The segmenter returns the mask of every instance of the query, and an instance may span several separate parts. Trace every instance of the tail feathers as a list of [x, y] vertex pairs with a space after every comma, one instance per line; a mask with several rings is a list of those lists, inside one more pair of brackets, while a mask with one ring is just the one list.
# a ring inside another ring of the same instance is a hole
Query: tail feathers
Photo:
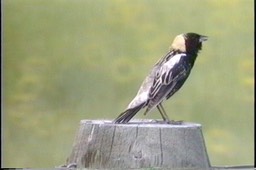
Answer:
[[121, 113], [113, 122], [116, 123], [128, 123], [135, 115], [142, 107], [143, 109], [144, 104], [142, 104], [134, 108], [128, 109]]

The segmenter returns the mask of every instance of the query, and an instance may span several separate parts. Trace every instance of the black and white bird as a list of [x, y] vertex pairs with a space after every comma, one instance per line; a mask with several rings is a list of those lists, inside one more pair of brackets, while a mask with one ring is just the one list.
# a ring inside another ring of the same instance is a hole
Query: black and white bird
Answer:
[[146, 112], [145, 110], [144, 115], [156, 107], [159, 111], [164, 121], [171, 122], [166, 113], [162, 105], [163, 101], [168, 99], [176, 92], [180, 89], [188, 77], [190, 73], [198, 54], [202, 47], [202, 42], [207, 40], [208, 37], [194, 33], [184, 33], [186, 34], [181, 34], [176, 37], [171, 45], [169, 52], [156, 63], [150, 73], [145, 79], [142, 84], [134, 99], [130, 103], [124, 112], [121, 113], [114, 121], [114, 123], [126, 123], [130, 121], [135, 115], [141, 109], [146, 107]]

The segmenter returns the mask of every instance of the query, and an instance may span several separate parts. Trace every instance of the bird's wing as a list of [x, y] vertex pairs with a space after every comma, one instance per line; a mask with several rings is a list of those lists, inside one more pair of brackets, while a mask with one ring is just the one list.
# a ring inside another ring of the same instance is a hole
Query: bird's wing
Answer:
[[183, 54], [177, 54], [171, 57], [165, 62], [162, 65], [157, 72], [153, 82], [153, 84], [151, 88], [149, 93], [149, 97], [148, 110], [157, 105], [170, 93], [174, 93], [171, 91], [176, 91], [181, 87], [188, 76], [190, 71], [191, 66], [189, 66], [183, 58], [187, 55], [182, 53]]
[[166, 58], [172, 54], [174, 52], [169, 52], [166, 56], [162, 57], [154, 66], [148, 75], [144, 80], [141, 85], [136, 95], [132, 101], [130, 103], [127, 108], [127, 109], [131, 109], [136, 107], [142, 104], [143, 102], [143, 107], [144, 107], [148, 100], [149, 94], [149, 92], [153, 84], [154, 79], [157, 72], [164, 61], [165, 59]]

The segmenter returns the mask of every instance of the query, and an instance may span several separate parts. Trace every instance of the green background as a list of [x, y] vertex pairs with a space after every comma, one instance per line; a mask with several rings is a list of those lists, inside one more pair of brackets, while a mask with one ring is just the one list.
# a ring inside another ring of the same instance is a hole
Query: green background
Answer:
[[[157, 60], [167, 52], [174, 37], [181, 33], [194, 32], [209, 36], [209, 40], [204, 44], [189, 78], [180, 91], [164, 104], [168, 114], [172, 119], [198, 123], [202, 124], [206, 144], [211, 164], [216, 166], [253, 164], [254, 158], [254, 28], [253, 0], [181, 0], [177, 1], [163, 0], [58, 0], [4, 0], [3, 5], [3, 105], [3, 167], [55, 167], [63, 164], [71, 151], [73, 141], [81, 119], [113, 119], [124, 110], [137, 91], [141, 83]], [[159, 113], [155, 110], [144, 117], [140, 111], [135, 118], [160, 119]]]

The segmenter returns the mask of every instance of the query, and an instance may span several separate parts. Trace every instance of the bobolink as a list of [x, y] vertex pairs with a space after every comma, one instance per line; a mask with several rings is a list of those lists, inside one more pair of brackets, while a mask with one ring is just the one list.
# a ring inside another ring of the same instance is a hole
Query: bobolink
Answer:
[[169, 99], [172, 95], [180, 89], [188, 77], [193, 66], [199, 51], [202, 47], [202, 42], [207, 40], [207, 36], [200, 35], [195, 33], [187, 33], [185, 34], [181, 34], [177, 36], [172, 43], [170, 51], [156, 63], [150, 73], [145, 79], [142, 84], [135, 98], [131, 101], [126, 110], [119, 115], [114, 121], [114, 123], [126, 123], [142, 108], [146, 107], [146, 112], [145, 110], [144, 115], [150, 111], [155, 107], [158, 109], [164, 121], [171, 122], [167, 115], [161, 103], [165, 100]]

